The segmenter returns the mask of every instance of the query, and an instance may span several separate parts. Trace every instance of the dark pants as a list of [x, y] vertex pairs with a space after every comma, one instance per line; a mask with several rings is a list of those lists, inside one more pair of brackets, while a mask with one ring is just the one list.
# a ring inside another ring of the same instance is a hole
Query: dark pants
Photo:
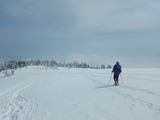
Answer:
[[114, 79], [115, 85], [117, 85], [119, 81], [119, 75], [114, 75]]

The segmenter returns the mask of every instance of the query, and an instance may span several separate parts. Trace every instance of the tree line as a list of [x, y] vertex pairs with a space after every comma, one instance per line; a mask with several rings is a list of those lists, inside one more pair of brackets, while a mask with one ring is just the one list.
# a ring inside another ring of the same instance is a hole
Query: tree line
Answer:
[[26, 60], [18, 61], [14, 60], [2, 62], [0, 64], [0, 73], [1, 71], [10, 70], [15, 70], [19, 68], [23, 68], [29, 66], [39, 66], [54, 67], [60, 67], [75, 68], [85, 68], [100, 69], [112, 68], [111, 64], [110, 66], [109, 64], [106, 68], [106, 66], [102, 64], [101, 66], [91, 66], [88, 64], [84, 62], [79, 63], [79, 62], [76, 61], [72, 62], [67, 62], [69, 63], [62, 62], [64, 63], [60, 62], [58, 63], [57, 61], [53, 60], [42, 60], [38, 59], [36, 60]]

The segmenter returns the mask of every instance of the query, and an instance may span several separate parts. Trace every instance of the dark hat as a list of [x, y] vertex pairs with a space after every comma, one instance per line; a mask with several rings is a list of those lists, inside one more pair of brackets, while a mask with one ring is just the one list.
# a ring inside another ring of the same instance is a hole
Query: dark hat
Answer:
[[119, 64], [118, 60], [117, 62], [116, 60], [116, 64]]

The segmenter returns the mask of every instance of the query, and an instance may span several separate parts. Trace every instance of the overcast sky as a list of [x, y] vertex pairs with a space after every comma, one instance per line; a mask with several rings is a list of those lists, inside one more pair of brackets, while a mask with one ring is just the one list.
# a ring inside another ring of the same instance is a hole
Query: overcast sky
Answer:
[[160, 0], [0, 0], [0, 55], [1, 59], [16, 59], [37, 57], [56, 56], [62, 56], [74, 54], [89, 54], [108, 56], [128, 57], [141, 56], [160, 57]]

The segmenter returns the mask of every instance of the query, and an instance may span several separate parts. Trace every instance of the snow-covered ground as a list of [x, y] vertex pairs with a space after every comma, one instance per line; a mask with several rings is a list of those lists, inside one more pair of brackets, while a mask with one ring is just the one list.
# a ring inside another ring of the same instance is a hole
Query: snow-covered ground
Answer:
[[15, 75], [8, 77], [3, 77], [3, 73], [0, 73], [0, 120], [160, 120], [160, 69], [130, 68], [124, 68], [122, 73], [120, 77], [120, 86], [113, 86], [113, 81], [111, 78], [111, 69], [98, 70], [90, 69], [75, 69], [59, 68], [58, 70], [52, 69], [45, 70], [40, 67], [29, 67], [21, 70], [16, 70]]

